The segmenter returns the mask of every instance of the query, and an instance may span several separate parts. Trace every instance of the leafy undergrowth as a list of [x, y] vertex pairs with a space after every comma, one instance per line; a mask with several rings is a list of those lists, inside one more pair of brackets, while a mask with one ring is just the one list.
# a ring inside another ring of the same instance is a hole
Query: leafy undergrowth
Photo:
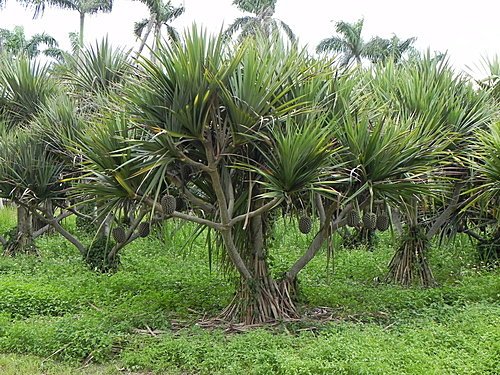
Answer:
[[[88, 270], [75, 250], [57, 236], [42, 238], [38, 243], [40, 256], [0, 257], [0, 353], [0, 374], [113, 374], [117, 373], [206, 374], [495, 374], [500, 371], [500, 276], [498, 271], [475, 265], [471, 244], [464, 240], [431, 249], [430, 260], [440, 286], [432, 289], [402, 288], [381, 283], [393, 248], [390, 237], [381, 237], [375, 251], [338, 249], [327, 266], [326, 254], [320, 254], [300, 275], [300, 305], [306, 315], [315, 310], [327, 311], [333, 318], [328, 321], [307, 320], [236, 334], [227, 334], [221, 329], [202, 329], [195, 323], [204, 317], [216, 316], [231, 299], [234, 284], [216, 268], [211, 271], [204, 241], [200, 236], [191, 246], [184, 246], [190, 228], [181, 228], [173, 237], [171, 228], [160, 235], [132, 243], [122, 254], [120, 270], [114, 274], [98, 274]], [[293, 261], [311, 238], [288, 233], [285, 227], [279, 227], [272, 245], [272, 270], [279, 276]]]

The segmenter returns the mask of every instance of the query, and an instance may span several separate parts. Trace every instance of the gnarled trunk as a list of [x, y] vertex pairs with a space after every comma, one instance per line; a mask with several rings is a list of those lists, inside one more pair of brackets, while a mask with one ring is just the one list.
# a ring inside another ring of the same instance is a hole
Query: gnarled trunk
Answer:
[[17, 212], [17, 227], [15, 235], [10, 239], [4, 251], [4, 255], [14, 255], [22, 252], [25, 253], [30, 253], [35, 252], [35, 248], [33, 236], [32, 216], [29, 211], [24, 207], [18, 205]]
[[252, 276], [250, 279], [241, 276], [238, 289], [233, 299], [227, 308], [222, 312], [221, 316], [224, 320], [242, 322], [246, 324], [257, 324], [296, 318], [298, 317], [295, 301], [296, 289], [295, 282], [286, 280], [278, 281], [273, 279], [268, 265], [264, 247], [265, 243], [264, 238], [263, 221], [261, 216], [257, 216], [251, 219], [250, 231], [251, 237], [251, 245], [249, 250], [250, 254], [245, 257], [246, 268], [250, 271]]

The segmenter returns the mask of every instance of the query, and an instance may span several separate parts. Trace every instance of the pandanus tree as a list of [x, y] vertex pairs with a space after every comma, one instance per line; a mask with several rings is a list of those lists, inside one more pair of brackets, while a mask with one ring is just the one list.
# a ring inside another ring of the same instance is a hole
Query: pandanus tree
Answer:
[[483, 90], [487, 90], [493, 98], [498, 104], [500, 101], [500, 56], [495, 56], [491, 58], [484, 58], [481, 65], [482, 66], [482, 70], [485, 75], [482, 79], [478, 80], [477, 82]]
[[[0, 76], [2, 91], [0, 115], [8, 136], [2, 137], [2, 167], [0, 175], [2, 197], [6, 197], [18, 205], [18, 232], [10, 238], [10, 243], [4, 237], [2, 241], [7, 247], [7, 251], [13, 253], [22, 248], [32, 248], [32, 240], [51, 227], [78, 248], [85, 258], [89, 254], [89, 248], [61, 226], [58, 221], [72, 214], [82, 215], [73, 207], [76, 202], [68, 193], [68, 187], [78, 183], [82, 177], [76, 167], [81, 152], [76, 142], [76, 135], [89, 131], [85, 124], [93, 122], [94, 117], [99, 116], [98, 108], [112, 105], [109, 96], [116, 93], [130, 66], [127, 59], [127, 54], [113, 49], [105, 42], [83, 51], [68, 69], [56, 68], [61, 85], [56, 86], [54, 81], [48, 74], [48, 69], [24, 58], [5, 61]], [[44, 224], [39, 230], [31, 226], [32, 216]], [[122, 248], [127, 243], [121, 242], [109, 245]]]
[[[97, 141], [102, 135], [102, 130], [94, 127], [95, 122], [102, 114], [102, 108], [113, 108], [116, 112], [120, 111], [113, 102], [113, 96], [119, 97], [122, 93], [123, 85], [131, 71], [131, 62], [128, 52], [115, 48], [108, 43], [107, 38], [81, 50], [78, 56], [66, 56], [65, 63], [55, 67], [54, 73], [60, 81], [67, 94], [64, 99], [56, 98], [54, 105], [45, 111], [36, 122], [37, 132], [39, 136], [53, 152], [58, 155], [64, 163], [71, 165], [73, 185], [77, 185], [87, 177], [75, 170], [75, 161], [81, 160], [81, 148], [77, 141], [77, 134], [89, 136]], [[114, 219], [112, 214], [103, 218], [94, 216], [96, 203], [88, 196], [77, 200], [72, 194], [71, 199], [73, 207], [71, 211], [77, 215], [77, 223], [95, 229], [99, 229], [91, 244], [82, 255], [87, 262], [94, 268], [105, 270], [116, 267], [118, 260], [113, 257], [112, 262], [106, 259], [107, 253], [115, 248], [122, 249], [129, 241], [114, 242], [108, 240], [109, 228], [109, 221]], [[77, 246], [80, 250], [86, 246], [81, 244]], [[79, 240], [75, 237], [72, 242], [76, 244]], [[108, 141], [104, 138], [102, 142]]]
[[51, 96], [55, 94], [56, 90], [56, 86], [54, 80], [50, 77], [48, 66], [33, 61], [24, 56], [19, 58], [13, 59], [5, 57], [0, 60], [0, 117], [9, 129], [27, 126], [36, 116], [41, 110], [43, 105], [47, 103]]
[[[18, 234], [11, 235], [10, 240], [0, 236], [0, 241], [4, 247], [4, 254], [13, 255], [21, 251], [35, 250], [34, 240], [51, 228], [58, 233], [76, 248], [93, 269], [104, 271], [114, 268], [117, 263], [109, 263], [102, 255], [108, 242], [111, 250], [122, 248], [140, 235], [136, 234], [118, 243], [107, 241], [93, 241], [89, 246], [75, 234], [70, 232], [61, 224], [61, 220], [74, 214], [81, 215], [76, 209], [70, 187], [79, 183], [82, 178], [75, 167], [78, 156], [76, 149], [70, 146], [70, 140], [75, 139], [76, 135], [91, 130], [85, 126], [69, 99], [61, 94], [33, 123], [32, 129], [3, 137], [0, 146], [0, 196], [10, 200], [26, 213], [28, 218], [36, 218], [44, 225], [35, 231], [31, 224], [31, 220], [22, 220], [18, 222]], [[98, 136], [100, 132], [96, 131], [92, 134]]]
[[64, 213], [58, 217], [53, 209], [55, 200], [64, 198], [63, 192], [64, 188], [60, 180], [64, 169], [63, 165], [56, 162], [54, 156], [49, 153], [43, 143], [38, 141], [29, 132], [25, 131], [15, 135], [10, 134], [2, 138], [0, 149], [0, 197], [8, 199], [16, 204], [18, 208], [18, 220], [16, 233], [12, 233], [9, 240], [0, 236], [0, 241], [4, 247], [4, 254], [13, 255], [20, 252], [34, 252], [34, 239], [46, 232], [49, 227], [45, 225], [35, 230], [32, 225], [32, 218], [42, 211], [46, 217], [53, 221], [53, 225], [59, 225], [59, 221], [68, 215]]
[[[54, 81], [50, 78], [48, 66], [31, 61], [25, 56], [21, 56], [14, 59], [4, 57], [0, 62], [0, 120], [10, 135], [9, 139], [15, 140], [17, 134], [22, 132], [33, 121], [57, 90]], [[11, 236], [10, 252], [14, 253], [20, 250], [32, 248], [32, 235], [31, 231], [32, 219], [31, 215], [22, 205], [18, 205], [18, 226], [15, 235]], [[2, 191], [3, 198], [8, 198], [9, 191]]]
[[[228, 260], [240, 274], [242, 281], [240, 293], [228, 315], [248, 322], [282, 318], [297, 314], [293, 301], [287, 297], [289, 285], [282, 285], [271, 278], [266, 261], [264, 216], [285, 199], [285, 191], [292, 194], [308, 190], [318, 179], [330, 153], [327, 126], [322, 129], [316, 120], [306, 124], [294, 123], [294, 112], [305, 110], [307, 104], [298, 96], [291, 95], [292, 83], [302, 72], [303, 80], [307, 77], [303, 64], [304, 56], [295, 50], [285, 57], [279, 46], [274, 50], [247, 45], [236, 51], [227, 50], [222, 38], [209, 38], [194, 31], [186, 37], [185, 45], [164, 46], [156, 56], [157, 64], [144, 60], [136, 78], [143, 84], [130, 84], [126, 97], [126, 107], [136, 128], [138, 140], [111, 150], [94, 148], [93, 141], [81, 141], [89, 151], [83, 155], [92, 180], [81, 188], [98, 197], [109, 211], [128, 205], [147, 206], [143, 211], [190, 221], [206, 227], [223, 247]], [[133, 153], [127, 163], [110, 168], [102, 163], [123, 154], [123, 149], [132, 149]], [[168, 200], [177, 195], [188, 201], [192, 213], [179, 212]], [[289, 169], [269, 181], [264, 180], [263, 167], [269, 172], [282, 168], [281, 163], [288, 163]], [[265, 187], [265, 182], [274, 182], [275, 192]], [[165, 194], [164, 205], [158, 197]], [[285, 156], [278, 152], [295, 152]], [[131, 141], [122, 137], [123, 142]]]
[[[13, 255], [19, 252], [34, 250], [34, 239], [47, 231], [51, 227], [59, 225], [61, 219], [68, 216], [68, 212], [56, 212], [60, 202], [64, 201], [64, 191], [61, 180], [66, 172], [66, 166], [42, 139], [47, 138], [53, 140], [62, 133], [60, 131], [49, 135], [35, 133], [36, 123], [42, 119], [54, 126], [55, 117], [49, 115], [50, 111], [56, 111], [57, 105], [65, 103], [67, 109], [70, 102], [63, 100], [63, 96], [59, 91], [55, 81], [49, 76], [49, 67], [28, 59], [24, 55], [12, 60], [3, 60], [0, 76], [0, 84], [2, 95], [0, 99], [1, 107], [0, 116], [7, 132], [2, 138], [0, 153], [1, 166], [0, 171], [0, 195], [16, 204], [17, 208], [17, 228], [9, 237], [0, 239], [4, 247], [4, 252]], [[46, 218], [42, 220], [42, 211]]]
[[121, 90], [122, 84], [131, 70], [131, 62], [128, 51], [113, 47], [106, 38], [89, 46], [80, 51], [77, 56], [71, 55], [66, 55], [64, 61], [54, 67], [54, 74], [62, 83], [76, 104], [80, 112], [95, 112], [99, 106], [106, 105], [103, 101], [105, 101], [113, 94]]
[[441, 155], [436, 161], [433, 171], [425, 179], [437, 185], [432, 196], [424, 197], [416, 195], [410, 204], [402, 207], [409, 234], [403, 240], [390, 265], [389, 280], [408, 285], [416, 281], [427, 286], [434, 285], [434, 280], [426, 258], [427, 249], [432, 239], [450, 227], [451, 220], [463, 208], [464, 200], [463, 195], [467, 189], [470, 175], [466, 151], [471, 140], [479, 129], [487, 127], [492, 117], [492, 109], [486, 93], [477, 92], [464, 77], [454, 74], [445, 61], [437, 61], [428, 56], [423, 59], [397, 66], [391, 61], [383, 67], [376, 68], [372, 82], [373, 94], [372, 98], [385, 106], [388, 116], [411, 122], [413, 127], [422, 134], [433, 137], [432, 144], [441, 150]]
[[161, 39], [161, 31], [164, 26], [166, 28], [168, 39], [172, 42], [179, 42], [179, 34], [171, 24], [172, 20], [173, 21], [184, 13], [184, 7], [182, 6], [177, 7], [171, 4], [171, 1], [164, 2], [163, 0], [139, 0], [147, 6], [150, 14], [149, 18], [145, 18], [139, 21], [134, 24], [134, 33], [141, 42], [137, 54], [140, 56], [152, 31], [154, 40], [153, 47], [152, 49], [155, 50]]
[[489, 128], [478, 131], [474, 140], [470, 146], [470, 150], [474, 156], [471, 162], [474, 175], [474, 186], [466, 193], [470, 194], [467, 206], [465, 208], [465, 213], [469, 220], [470, 225], [462, 230], [477, 241], [478, 255], [480, 260], [486, 262], [497, 262], [500, 258], [500, 140], [500, 122], [497, 121], [491, 124]]
[[[210, 38], [194, 29], [181, 45], [162, 46], [156, 56], [156, 63], [144, 59], [124, 94], [124, 112], [119, 130], [108, 125], [117, 123], [113, 116], [103, 118], [100, 128], [108, 131], [97, 140], [83, 136], [79, 141], [83, 150], [83, 169], [89, 176], [88, 182], [80, 187], [82, 193], [96, 196], [105, 212], [113, 212], [130, 204], [153, 221], [172, 218], [193, 222], [208, 231], [207, 238], [211, 239], [240, 278], [238, 290], [233, 301], [223, 313], [223, 317], [251, 323], [294, 317], [298, 314], [295, 300], [297, 274], [316, 256], [327, 238], [347, 222], [346, 217], [353, 209], [372, 208], [382, 197], [398, 202], [426, 189], [420, 176], [428, 170], [435, 151], [424, 142], [431, 143], [428, 137], [421, 137], [406, 124], [399, 126], [374, 115], [355, 98], [362, 97], [360, 87], [354, 87], [348, 76], [333, 80], [334, 73], [328, 63], [314, 60], [294, 47], [286, 48], [279, 41], [249, 40], [234, 49], [224, 44], [224, 37]], [[312, 237], [310, 244], [279, 280], [272, 278], [268, 263], [270, 250], [267, 240], [277, 219], [277, 210], [300, 217], [300, 231], [311, 231], [311, 212], [318, 212], [320, 228]], [[176, 204], [175, 197], [181, 198], [189, 206], [186, 211]], [[109, 145], [101, 139], [120, 140], [120, 145]], [[405, 140], [408, 150], [399, 142]], [[126, 129], [132, 133], [121, 134]]]
[[240, 31], [239, 39], [241, 40], [249, 36], [253, 36], [260, 34], [270, 38], [273, 34], [277, 34], [282, 30], [291, 42], [295, 41], [296, 37], [289, 25], [282, 21], [273, 17], [274, 16], [277, 0], [234, 0], [233, 3], [235, 5], [241, 10], [245, 12], [251, 13], [255, 16], [246, 16], [238, 18], [229, 26], [225, 33], [228, 38]]

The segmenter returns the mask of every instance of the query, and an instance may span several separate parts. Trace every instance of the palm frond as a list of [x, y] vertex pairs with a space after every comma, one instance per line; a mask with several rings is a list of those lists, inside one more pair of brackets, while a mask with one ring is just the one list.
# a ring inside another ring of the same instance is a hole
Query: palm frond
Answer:
[[225, 37], [230, 37], [240, 30], [244, 29], [251, 23], [255, 20], [254, 17], [247, 16], [245, 17], [241, 17], [236, 19], [228, 28], [224, 33]]
[[40, 110], [43, 104], [47, 102], [50, 97], [56, 93], [56, 86], [54, 81], [49, 75], [49, 66], [30, 60], [26, 57], [21, 56], [13, 60], [5, 58], [0, 61], [0, 118], [10, 126], [20, 126], [27, 125], [36, 115]]
[[333, 52], [342, 53], [347, 51], [347, 47], [344, 40], [341, 39], [337, 37], [333, 37], [325, 39], [324, 39], [320, 42], [316, 48], [316, 52], [320, 53], [325, 52]]
[[297, 38], [290, 26], [284, 22], [280, 20], [277, 21], [277, 22], [284, 31], [288, 38], [291, 42], [295, 42]]
[[140, 21], [134, 23], [134, 27], [133, 32], [134, 30], [134, 35], [136, 35], [136, 37], [141, 38], [144, 30], [150, 21], [149, 19], [145, 18]]
[[175, 43], [179, 43], [180, 41], [180, 35], [174, 27], [168, 24], [164, 25], [166, 26], [168, 38], [171, 42]]
[[233, 4], [243, 11], [256, 14], [262, 13], [269, 9], [273, 13], [277, 2], [277, 0], [233, 0]]

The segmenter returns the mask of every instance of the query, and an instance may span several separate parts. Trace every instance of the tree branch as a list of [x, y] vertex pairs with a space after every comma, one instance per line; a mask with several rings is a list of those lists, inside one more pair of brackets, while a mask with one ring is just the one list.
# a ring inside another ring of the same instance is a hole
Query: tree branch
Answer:
[[[210, 227], [217, 230], [221, 230], [223, 228], [222, 224], [216, 222], [201, 218], [197, 216], [185, 214], [180, 212], [175, 211], [171, 216], [172, 217], [180, 218], [181, 219], [192, 222]], [[152, 208], [164, 215], [163, 209], [161, 205], [150, 198], [138, 196], [136, 196], [136, 199], [147, 204]]]
[[186, 214], [180, 212], [174, 211], [174, 213], [170, 216], [177, 218], [183, 219], [184, 220], [189, 221], [207, 226], [217, 230], [221, 230], [224, 226], [219, 223], [217, 223], [213, 221], [201, 218], [197, 216]]
[[66, 207], [61, 205], [57, 205], [57, 207], [58, 207], [62, 210], [68, 211], [77, 216], [87, 219], [94, 219], [92, 216], [85, 214], [79, 211], [72, 207]]
[[[50, 226], [52, 225], [48, 224], [36, 231], [32, 233], [33, 238], [37, 238], [38, 237], [47, 231], [52, 227]], [[73, 212], [65, 211], [55, 218], [58, 222], [62, 220], [67, 217], [71, 216]]]
[[462, 232], [477, 240], [480, 242], [486, 242], [486, 240], [476, 233], [470, 230], [471, 229], [467, 229]]
[[179, 179], [173, 176], [169, 176], [169, 181], [171, 182], [180, 189], [182, 189], [183, 194], [185, 194], [186, 198], [189, 200], [192, 205], [201, 209], [206, 212], [212, 212], [215, 208], [210, 204], [204, 201], [196, 196], [188, 189], [185, 186]]
[[261, 214], [271, 209], [282, 202], [284, 198], [282, 197], [276, 197], [264, 205], [253, 211], [238, 216], [231, 219], [228, 225], [230, 226], [234, 226], [237, 222], [252, 218], [253, 217]]
[[322, 198], [320, 194], [316, 193], [315, 195], [316, 201], [316, 205], [318, 212], [319, 217], [321, 226], [322, 224], [323, 226], [326, 220], [326, 215], [323, 203]]
[[145, 215], [147, 214], [148, 210], [144, 209], [139, 212], [139, 213], [130, 226], [125, 236], [126, 240], [122, 243], [116, 243], [110, 251], [107, 256], [108, 260], [112, 261], [118, 252], [127, 245], [132, 242], [139, 237], [138, 233], [133, 234], [135, 230], [141, 222]]
[[49, 219], [50, 216], [52, 216], [49, 212], [39, 207], [38, 208], [43, 214], [43, 215], [38, 212], [36, 208], [33, 208], [29, 206], [23, 205], [28, 208], [32, 213], [43, 221], [50, 225], [60, 234], [76, 247], [83, 256], [86, 252], [86, 247], [75, 237], [60, 225], [60, 224], [56, 218]]
[[329, 208], [327, 213], [325, 222], [315, 236], [308, 249], [294, 264], [286, 274], [284, 277], [290, 281], [294, 281], [298, 274], [315, 256], [322, 246], [328, 235], [330, 229], [330, 235], [334, 233], [339, 227], [345, 224], [345, 217], [353, 208], [353, 204], [349, 203], [340, 213], [334, 222], [330, 222], [333, 216], [334, 210], [333, 203]]
[[[322, 246], [325, 240], [341, 227], [345, 225], [347, 220], [346, 219], [347, 214], [354, 208], [353, 202], [347, 204], [332, 223], [333, 214], [337, 210], [338, 202], [333, 202], [328, 208], [325, 214], [326, 218], [325, 222], [315, 236], [308, 249], [295, 263], [286, 274], [285, 278], [292, 282], [296, 278], [298, 274], [315, 256]], [[367, 199], [360, 204], [359, 205], [359, 209], [363, 209], [371, 201]]]
[[226, 193], [228, 201], [228, 209], [229, 217], [232, 217], [234, 209], [234, 205], [235, 201], [234, 196], [234, 190], [230, 175], [230, 174], [225, 167], [223, 170], [225, 186]]
[[204, 145], [210, 171], [208, 173], [211, 179], [212, 183], [217, 199], [219, 207], [221, 219], [221, 223], [223, 227], [219, 229], [227, 252], [231, 260], [238, 271], [246, 280], [251, 280], [252, 276], [234, 243], [230, 222], [231, 218], [230, 219], [226, 198], [223, 189], [216, 161], [214, 159], [214, 152], [210, 135]]

